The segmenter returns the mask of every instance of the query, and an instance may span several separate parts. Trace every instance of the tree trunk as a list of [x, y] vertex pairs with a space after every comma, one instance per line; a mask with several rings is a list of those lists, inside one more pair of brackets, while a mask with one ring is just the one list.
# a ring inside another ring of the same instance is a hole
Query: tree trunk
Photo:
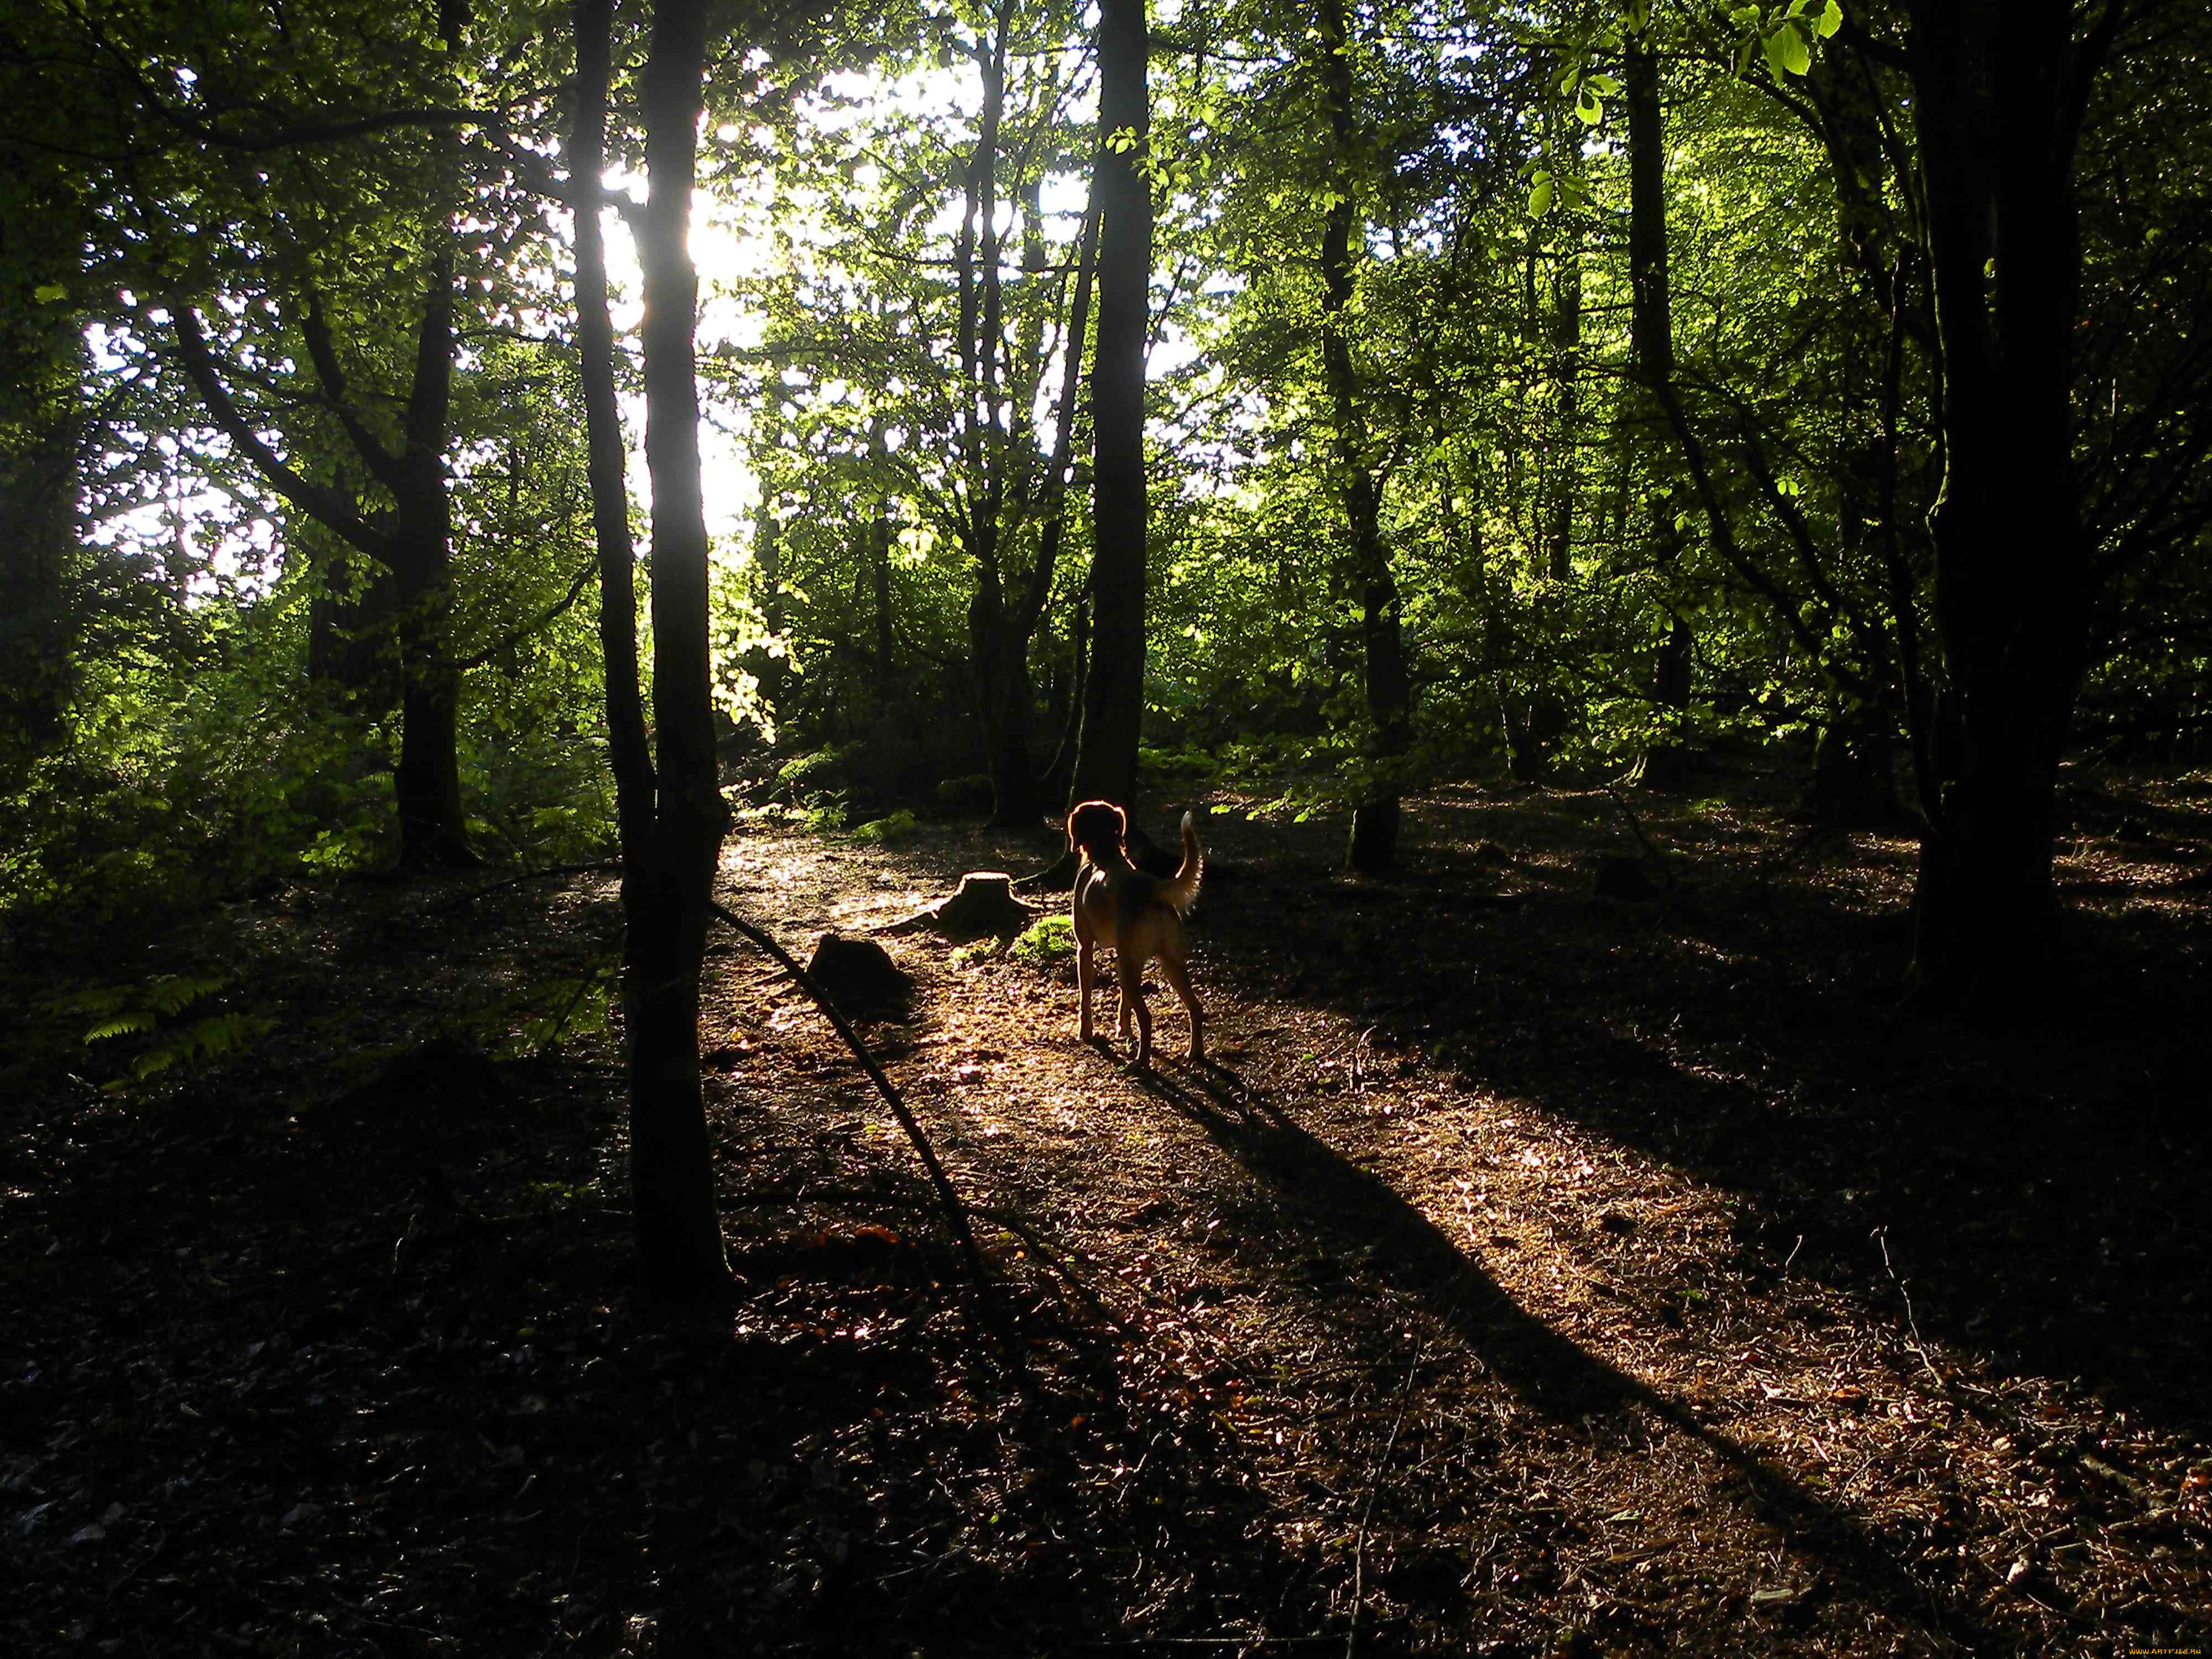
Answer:
[[[244, 457], [291, 503], [392, 571], [403, 725], [396, 789], [402, 866], [471, 864], [459, 791], [458, 758], [459, 669], [453, 659], [450, 633], [453, 514], [447, 453], [451, 442], [452, 381], [455, 360], [453, 236], [450, 224], [441, 225], [428, 266], [410, 389], [404, 405], [404, 446], [392, 452], [357, 412], [313, 282], [303, 281], [302, 334], [327, 404], [344, 429], [349, 447], [394, 499], [389, 525], [371, 523], [341, 491], [307, 481], [271, 449], [229, 393], [191, 306], [179, 300], [169, 306], [180, 360], [217, 423]], [[449, 3], [441, 8], [449, 52], [456, 45], [459, 20]]]
[[0, 538], [0, 794], [20, 788], [32, 760], [61, 741], [74, 683], [81, 624], [70, 595], [69, 568], [81, 545], [76, 505], [84, 415], [73, 387], [88, 383], [83, 344], [71, 326], [22, 328], [23, 338], [7, 341], [6, 409], [0, 411], [0, 519], [9, 528]]
[[1892, 728], [1877, 711], [1850, 704], [1839, 709], [1821, 730], [1816, 744], [1811, 780], [1794, 813], [1800, 820], [1824, 826], [1873, 829], [1899, 824], [1905, 816], [1895, 788], [1896, 746]]
[[1936, 551], [1936, 617], [1960, 740], [1929, 810], [1916, 897], [1915, 980], [1924, 994], [1986, 1013], [2020, 1014], [2045, 1001], [2057, 986], [2060, 959], [2051, 847], [2052, 790], [2085, 665], [2094, 592], [2073, 465], [2069, 339], [2078, 307], [2080, 252], [2072, 173], [2080, 113], [2113, 21], [2075, 48], [2067, 7], [2046, 4], [1999, 19], [1995, 0], [1923, 0], [1912, 11], [1910, 54], [1929, 229], [1938, 339], [1945, 472], [1929, 523]]
[[1152, 218], [1149, 185], [1140, 170], [1148, 155], [1149, 108], [1146, 76], [1149, 46], [1145, 0], [1101, 0], [1097, 39], [1100, 142], [1092, 185], [1100, 213], [1097, 340], [1091, 380], [1094, 436], [1094, 541], [1089, 661], [1071, 799], [1103, 799], [1133, 806], [1142, 725], [1146, 653], [1147, 485], [1144, 452], [1146, 362], [1152, 251]]
[[389, 560], [394, 580], [401, 688], [402, 736], [395, 779], [402, 866], [465, 866], [477, 862], [468, 846], [460, 795], [458, 753], [460, 672], [453, 659], [451, 638], [453, 511], [445, 452], [450, 437], [450, 387], [454, 354], [453, 319], [453, 261], [449, 243], [433, 261], [409, 406], [408, 441], [395, 494], [398, 509]]
[[1354, 295], [1360, 219], [1353, 199], [1357, 112], [1346, 14], [1340, 0], [1322, 0], [1317, 11], [1318, 67], [1331, 121], [1335, 196], [1324, 220], [1321, 263], [1324, 288], [1322, 355], [1334, 412], [1331, 463], [1346, 514], [1350, 579], [1361, 605], [1364, 694], [1370, 726], [1366, 746], [1370, 775], [1355, 807], [1346, 860], [1354, 870], [1379, 871], [1395, 863], [1401, 816], [1395, 765], [1411, 747], [1411, 685], [1403, 647], [1399, 596], [1381, 529], [1381, 489], [1375, 471], [1349, 335], [1349, 308]]
[[575, 215], [578, 352], [586, 415], [588, 470], [600, 584], [599, 627], [608, 719], [609, 757], [617, 793], [617, 826], [626, 872], [650, 859], [656, 817], [656, 790], [641, 688], [636, 632], [635, 561], [629, 520], [624, 441], [615, 372], [615, 340], [609, 312], [602, 213], [594, 198], [603, 179], [613, 0], [577, 0], [574, 18], [577, 52], [577, 77], [570, 155], [572, 187], [577, 193]]
[[977, 591], [971, 599], [968, 617], [971, 666], [993, 794], [992, 824], [1007, 827], [1033, 827], [1046, 811], [1030, 743], [1035, 697], [1027, 660], [1028, 635], [1017, 629], [994, 564], [979, 572]]
[[890, 578], [893, 532], [890, 497], [880, 496], [869, 532], [869, 556], [874, 628], [872, 678], [879, 720], [888, 716], [896, 695], [896, 653]]
[[[893, 499], [888, 493], [878, 495], [868, 534], [868, 565], [872, 588], [873, 635], [872, 669], [878, 729], [886, 729], [895, 696], [896, 658], [894, 616], [892, 608], [891, 561], [895, 534]], [[870, 459], [879, 474], [885, 469], [887, 459], [886, 431], [880, 414], [872, 420], [870, 430]]]
[[[1624, 91], [1628, 116], [1631, 212], [1629, 238], [1632, 343], [1638, 380], [1685, 450], [1716, 538], [1729, 533], [1716, 492], [1710, 487], [1701, 448], [1674, 390], [1669, 264], [1664, 186], [1666, 153], [1656, 57], [1644, 32], [1633, 31], [1624, 43]], [[1693, 632], [1680, 611], [1672, 611], [1654, 670], [1653, 698], [1674, 732], [1651, 743], [1636, 769], [1638, 784], [1664, 790], [1679, 790], [1686, 782], [1691, 758], [1683, 738], [1692, 690]], [[1655, 558], [1664, 573], [1679, 557], [1680, 538], [1674, 526], [1672, 505], [1662, 501], [1655, 509]]]
[[602, 639], [608, 659], [609, 718], [624, 848], [625, 969], [623, 996], [629, 1084], [632, 1216], [641, 1279], [654, 1294], [684, 1301], [725, 1297], [731, 1283], [716, 1204], [701, 1081], [697, 1030], [701, 966], [726, 811], [717, 787], [708, 684], [707, 540], [701, 489], [694, 347], [697, 282], [687, 241], [706, 44], [702, 0], [659, 0], [642, 93], [651, 194], [636, 235], [644, 279], [647, 448], [653, 496], [653, 588], [657, 774], [652, 765], [638, 684], [635, 618], [602, 247], [594, 200], [601, 175], [611, 0], [578, 0], [579, 67], [574, 175], [586, 195], [579, 215], [579, 304], [596, 516], [603, 580]]

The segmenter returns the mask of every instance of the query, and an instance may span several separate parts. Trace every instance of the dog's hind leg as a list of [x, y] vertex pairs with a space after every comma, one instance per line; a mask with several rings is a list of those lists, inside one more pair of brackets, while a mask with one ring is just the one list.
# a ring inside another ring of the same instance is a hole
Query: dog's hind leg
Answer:
[[1133, 961], [1129, 953], [1117, 951], [1116, 966], [1121, 996], [1120, 1030], [1125, 1033], [1133, 1010], [1138, 1028], [1137, 1066], [1140, 1071], [1149, 1067], [1152, 1050], [1152, 1024], [1150, 1011], [1143, 998], [1142, 961]]
[[1163, 974], [1187, 1011], [1190, 1024], [1188, 1057], [1194, 1063], [1204, 1060], [1203, 1036], [1204, 1015], [1194, 992], [1184, 964], [1176, 958], [1164, 956], [1159, 961]]
[[1087, 1043], [1092, 1040], [1091, 993], [1095, 972], [1094, 945], [1091, 940], [1079, 935], [1076, 962], [1079, 1009], [1079, 1041]]

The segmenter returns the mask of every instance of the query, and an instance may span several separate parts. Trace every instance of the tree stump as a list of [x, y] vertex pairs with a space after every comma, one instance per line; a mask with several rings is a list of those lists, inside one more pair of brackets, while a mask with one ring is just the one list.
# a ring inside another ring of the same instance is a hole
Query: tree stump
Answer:
[[846, 1015], [868, 1018], [902, 1013], [910, 1006], [915, 991], [913, 978], [894, 963], [884, 948], [869, 939], [848, 939], [831, 931], [820, 937], [808, 965], [808, 973]]
[[1603, 859], [1597, 866], [1593, 890], [1598, 896], [1631, 902], [1645, 902], [1660, 896], [1660, 889], [1640, 859], [1614, 856]]
[[879, 933], [902, 933], [927, 924], [957, 943], [991, 935], [1005, 938], [1021, 933], [1035, 921], [1035, 913], [1012, 895], [1012, 878], [1004, 872], [971, 872], [962, 876], [957, 892], [932, 907], [873, 931]]

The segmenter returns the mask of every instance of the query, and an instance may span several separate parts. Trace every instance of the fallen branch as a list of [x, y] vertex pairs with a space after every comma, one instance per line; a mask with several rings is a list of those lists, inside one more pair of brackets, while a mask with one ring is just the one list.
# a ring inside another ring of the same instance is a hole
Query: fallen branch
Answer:
[[486, 885], [422, 909], [418, 915], [426, 917], [463, 908], [483, 897], [517, 885], [576, 874], [617, 872], [621, 866], [617, 861], [603, 860], [548, 867], [526, 872]]
[[713, 914], [778, 963], [821, 1009], [875, 1085], [914, 1147], [934, 1188], [949, 1226], [962, 1249], [986, 1312], [995, 1322], [997, 1310], [990, 1280], [970, 1225], [968, 1209], [952, 1186], [929, 1140], [897, 1091], [833, 1001], [811, 975], [764, 931], [719, 903], [709, 902]]

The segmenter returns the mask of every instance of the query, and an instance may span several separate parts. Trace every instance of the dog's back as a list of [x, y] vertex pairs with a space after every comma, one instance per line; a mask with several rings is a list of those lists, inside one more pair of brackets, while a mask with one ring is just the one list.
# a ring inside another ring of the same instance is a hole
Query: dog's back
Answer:
[[1078, 902], [1096, 915], [1100, 907], [1110, 905], [1114, 937], [1102, 941], [1120, 949], [1124, 939], [1135, 943], [1155, 931], [1139, 926], [1156, 908], [1169, 912], [1167, 936], [1180, 940], [1180, 919], [1195, 903], [1203, 879], [1204, 855], [1192, 813], [1186, 812], [1182, 819], [1182, 859], [1174, 876], [1164, 878], [1138, 869], [1129, 862], [1119, 836], [1079, 842]]

